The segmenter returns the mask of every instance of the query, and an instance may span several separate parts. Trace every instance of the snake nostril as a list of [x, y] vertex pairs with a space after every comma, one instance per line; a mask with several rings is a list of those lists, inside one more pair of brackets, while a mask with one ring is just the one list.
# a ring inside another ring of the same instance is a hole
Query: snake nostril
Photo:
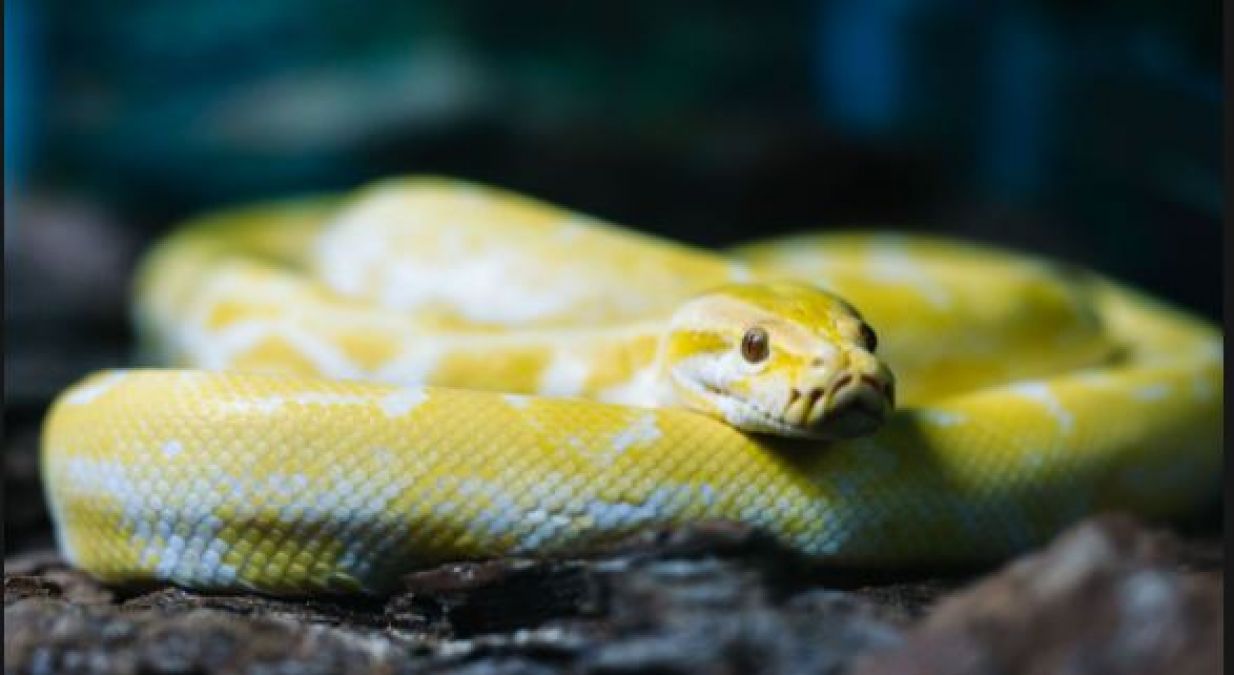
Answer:
[[810, 411], [814, 409], [818, 402], [824, 396], [824, 390], [820, 388], [814, 388], [809, 391], [807, 395], [807, 403], [804, 410]]
[[836, 380], [832, 387], [832, 391], [838, 391], [851, 382], [853, 378], [851, 374], [846, 373]]
[[793, 387], [790, 391], [790, 395], [788, 404], [791, 405], [801, 398], [801, 392], [797, 389]]

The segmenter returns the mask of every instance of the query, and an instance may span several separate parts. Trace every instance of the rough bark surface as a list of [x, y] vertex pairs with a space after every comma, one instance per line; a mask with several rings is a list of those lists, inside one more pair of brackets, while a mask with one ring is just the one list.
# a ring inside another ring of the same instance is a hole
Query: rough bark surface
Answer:
[[408, 575], [402, 592], [383, 599], [293, 601], [243, 595], [203, 595], [168, 586], [133, 594], [103, 587], [45, 550], [23, 553], [5, 561], [5, 671], [14, 673], [89, 672], [151, 673], [228, 672], [675, 673], [983, 673], [987, 672], [1214, 673], [1221, 672], [1220, 543], [1210, 540], [1182, 540], [1117, 516], [1084, 522], [1048, 546], [972, 583], [969, 577], [936, 576], [924, 579], [872, 580], [808, 567], [754, 532], [722, 524], [645, 535], [592, 558], [552, 561], [506, 559], [444, 566]]

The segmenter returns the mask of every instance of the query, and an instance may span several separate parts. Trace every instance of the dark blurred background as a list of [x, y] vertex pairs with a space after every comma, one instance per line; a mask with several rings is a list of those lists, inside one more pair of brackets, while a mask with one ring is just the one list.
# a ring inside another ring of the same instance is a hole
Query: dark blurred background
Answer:
[[[181, 0], [5, 0], [5, 342], [6, 446], [29, 449], [49, 396], [88, 370], [127, 360], [126, 285], [134, 259], [150, 240], [187, 215], [238, 201], [352, 187], [375, 177], [406, 172], [441, 172], [509, 187], [629, 225], [704, 245], [721, 245], [796, 229], [873, 225], [962, 235], [1043, 252], [1107, 271], [1216, 319], [1221, 307], [1221, 8], [1218, 2], [851, 0], [710, 5], [637, 1], [614, 3], [430, 1]], [[39, 498], [18, 492], [5, 502], [37, 520]], [[7, 469], [32, 472], [30, 452], [6, 452]]]

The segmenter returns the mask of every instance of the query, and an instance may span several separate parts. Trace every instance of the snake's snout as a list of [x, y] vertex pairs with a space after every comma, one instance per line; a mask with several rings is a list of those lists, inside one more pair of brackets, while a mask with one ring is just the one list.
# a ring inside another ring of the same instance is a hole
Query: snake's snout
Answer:
[[799, 426], [812, 436], [836, 439], [851, 438], [871, 433], [882, 425], [894, 406], [894, 379], [886, 371], [856, 372], [850, 370], [813, 386], [803, 387], [792, 390], [786, 416], [790, 422]]

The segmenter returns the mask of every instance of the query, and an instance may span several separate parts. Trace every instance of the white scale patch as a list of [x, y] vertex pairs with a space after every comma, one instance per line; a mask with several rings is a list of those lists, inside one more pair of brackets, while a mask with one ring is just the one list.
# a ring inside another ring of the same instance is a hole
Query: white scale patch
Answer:
[[440, 342], [427, 340], [417, 343], [409, 344], [401, 354], [384, 365], [375, 373], [372, 379], [381, 382], [410, 385], [424, 384], [443, 359], [446, 349]]
[[867, 262], [867, 272], [872, 280], [890, 283], [903, 283], [915, 287], [929, 303], [940, 309], [947, 309], [951, 304], [951, 299], [946, 290], [932, 279], [917, 264], [905, 248], [901, 239], [897, 237], [881, 237], [871, 250]]
[[116, 461], [103, 461], [73, 458], [65, 466], [66, 487], [79, 495], [97, 494], [119, 500], [124, 527], [131, 531], [130, 544], [141, 549], [139, 560], [157, 577], [188, 585], [227, 585], [235, 578], [236, 570], [220, 562], [228, 544], [216, 538], [224, 524], [212, 513], [222, 503], [245, 499], [243, 480], [224, 474], [217, 466], [201, 467], [200, 475], [179, 490], [184, 496], [182, 503], [172, 506], [164, 503], [162, 497], [170, 488], [160, 480], [155, 487], [146, 465], [131, 465]]
[[729, 282], [742, 283], [750, 281], [754, 276], [748, 266], [738, 262], [733, 262], [729, 264], [727, 269]]
[[265, 338], [269, 331], [265, 321], [249, 320], [236, 322], [228, 326], [224, 330], [212, 332], [187, 323], [183, 324], [179, 341], [183, 349], [197, 367], [206, 370], [219, 370], [227, 368], [237, 352], [250, 349], [260, 340]]
[[283, 406], [286, 401], [283, 397], [276, 396], [259, 398], [241, 399], [223, 402], [218, 405], [224, 409], [233, 412], [243, 413], [252, 412], [269, 415], [275, 413]]
[[524, 409], [528, 407], [532, 401], [531, 397], [524, 395], [507, 393], [502, 395], [503, 400], [510, 406], [517, 409]]
[[580, 237], [590, 232], [596, 225], [595, 221], [579, 214], [571, 214], [564, 219], [557, 227], [557, 229], [553, 236], [561, 242], [571, 242]]
[[713, 507], [716, 502], [717, 496], [716, 491], [712, 485], [705, 483], [698, 486], [699, 494], [703, 504], [708, 508]]
[[1101, 388], [1108, 388], [1117, 385], [1116, 380], [1108, 372], [1096, 370], [1090, 371], [1079, 371], [1073, 374], [1073, 379], [1078, 382], [1090, 387]]
[[961, 425], [968, 421], [968, 417], [960, 413], [938, 409], [922, 409], [918, 411], [918, 417], [929, 424], [941, 427], [951, 427]]
[[525, 513], [516, 500], [499, 484], [479, 479], [460, 479], [455, 484], [454, 490], [457, 495], [472, 501], [481, 495], [489, 501], [488, 507], [478, 513], [472, 521], [466, 523], [467, 529], [481, 537], [489, 536], [496, 537], [518, 531], [524, 525]]
[[398, 191], [378, 190], [367, 193], [362, 202], [342, 212], [331, 225], [323, 230], [314, 245], [314, 263], [318, 272], [329, 286], [341, 294], [353, 297], [360, 296], [371, 283], [371, 272], [386, 253], [383, 244], [388, 240], [381, 236], [365, 236], [368, 229], [365, 225], [398, 219], [407, 206]]
[[[408, 204], [398, 192], [375, 196], [345, 215], [318, 241], [318, 264], [327, 284], [344, 294], [355, 296], [367, 290], [385, 307], [406, 312], [436, 306], [447, 307], [472, 321], [519, 324], [557, 314], [578, 304], [586, 294], [586, 287], [553, 285], [551, 273], [539, 274], [522, 266], [518, 256], [509, 256], [508, 242], [477, 236], [476, 228], [464, 222], [451, 222], [453, 214], [429, 213]], [[414, 237], [423, 237], [426, 246], [412, 251], [397, 245], [375, 248], [370, 242], [389, 241], [393, 238], [404, 246]]]
[[624, 453], [627, 449], [637, 444], [646, 443], [651, 443], [659, 439], [663, 435], [657, 424], [657, 416], [653, 413], [647, 413], [638, 417], [632, 424], [615, 435], [611, 441], [613, 450], [618, 454]]
[[[546, 545], [557, 546], [566, 538], [579, 535], [583, 527], [590, 531], [612, 531], [660, 521], [683, 508], [690, 500], [694, 489], [690, 486], [664, 486], [647, 495], [645, 499], [638, 501], [612, 501], [586, 497], [593, 491], [582, 477], [551, 473], [539, 484], [531, 487], [531, 495], [536, 499], [536, 506], [520, 515], [518, 507], [511, 506], [512, 520], [508, 515], [501, 520], [509, 521], [509, 531], [522, 532], [515, 550], [524, 553], [536, 552]], [[505, 495], [499, 486], [485, 486], [485, 494]]]
[[287, 399], [291, 402], [304, 405], [365, 405], [372, 402], [371, 398], [362, 395], [340, 394], [313, 392], [309, 392], [294, 395]]
[[1044, 382], [1022, 382], [1009, 386], [1009, 391], [1042, 404], [1056, 420], [1061, 431], [1066, 434], [1073, 431], [1075, 422], [1074, 415], [1067, 411], [1061, 402]]
[[1132, 397], [1140, 401], [1150, 402], [1164, 399], [1171, 393], [1171, 389], [1168, 385], [1161, 383], [1140, 386], [1132, 391]]
[[[728, 389], [732, 380], [741, 375], [745, 367], [740, 361], [739, 355], [728, 353], [717, 358], [709, 354], [694, 356], [683, 359], [673, 366], [673, 378], [691, 389], [701, 389], [701, 382], [723, 391]], [[749, 412], [743, 402], [731, 397], [725, 396], [709, 399], [729, 424], [740, 427], [748, 422]]]
[[583, 506], [584, 514], [591, 518], [596, 527], [605, 531], [611, 531], [620, 528], [640, 526], [654, 522], [665, 517], [669, 512], [668, 506], [680, 488], [669, 487], [655, 489], [642, 504], [634, 503], [613, 502], [597, 499], [586, 502]]
[[273, 338], [280, 338], [289, 344], [298, 355], [310, 361], [317, 372], [324, 376], [336, 379], [366, 379], [367, 373], [356, 365], [329, 342], [302, 329], [281, 323], [277, 320], [250, 320], [234, 323], [218, 333], [194, 332], [186, 339], [186, 348], [198, 366], [208, 370], [221, 370], [229, 368], [238, 355], [250, 350], [262, 341]]
[[526, 270], [519, 269], [516, 261], [499, 248], [487, 252], [479, 251], [454, 258], [457, 262], [448, 267], [435, 268], [431, 274], [405, 265], [394, 266], [388, 273], [389, 278], [381, 299], [384, 306], [396, 309], [410, 310], [440, 304], [450, 308], [471, 321], [502, 323], [516, 325], [552, 316], [570, 308], [578, 301], [579, 292], [562, 289], [547, 294], [533, 283], [517, 283], [518, 278], [527, 276]]
[[231, 412], [254, 412], [264, 414], [272, 414], [280, 410], [286, 404], [296, 404], [310, 406], [327, 406], [368, 405], [374, 402], [372, 398], [360, 395], [335, 394], [315, 392], [309, 392], [286, 396], [278, 396], [243, 398], [219, 403], [220, 407]]
[[307, 476], [301, 473], [291, 474], [292, 475], [274, 474], [270, 475], [267, 479], [265, 489], [266, 491], [286, 497], [293, 496], [307, 488], [310, 482]]
[[364, 379], [367, 373], [353, 362], [341, 351], [327, 340], [297, 327], [287, 327], [279, 333], [300, 355], [310, 360], [321, 374], [336, 379]]
[[590, 370], [590, 365], [585, 358], [567, 351], [558, 351], [550, 364], [541, 377], [538, 389], [539, 393], [546, 396], [573, 396], [581, 393]]
[[92, 382], [75, 389], [64, 398], [65, 402], [72, 405], [84, 405], [93, 401], [121, 382], [127, 375], [123, 372], [112, 372]]
[[183, 446], [179, 440], [171, 440], [162, 445], [162, 453], [168, 458], [173, 458], [180, 454], [183, 450]]
[[[342, 574], [362, 582], [369, 577], [375, 564], [383, 558], [393, 547], [406, 540], [408, 525], [407, 521], [388, 510], [388, 505], [410, 486], [413, 480], [409, 477], [396, 477], [388, 481], [375, 482], [345, 471], [340, 467], [332, 467], [331, 477], [313, 493], [311, 503], [296, 505], [304, 507], [301, 513], [291, 510], [285, 516], [291, 520], [298, 520], [299, 528], [315, 528], [319, 536], [331, 537], [346, 543], [337, 565]], [[390, 535], [375, 543], [366, 535], [379, 530], [389, 532]]]
[[393, 418], [402, 416], [427, 400], [428, 396], [427, 392], [421, 388], [405, 388], [387, 395], [381, 399], [380, 406], [387, 416]]
[[607, 388], [598, 394], [597, 399], [602, 402], [641, 407], [656, 407], [658, 403], [658, 369], [654, 364], [635, 372], [627, 382]]
[[798, 247], [793, 245], [777, 245], [774, 249], [774, 255], [785, 268], [794, 270], [802, 277], [816, 278], [817, 274], [825, 273], [828, 269], [835, 266], [834, 256], [828, 250], [805, 246]]

